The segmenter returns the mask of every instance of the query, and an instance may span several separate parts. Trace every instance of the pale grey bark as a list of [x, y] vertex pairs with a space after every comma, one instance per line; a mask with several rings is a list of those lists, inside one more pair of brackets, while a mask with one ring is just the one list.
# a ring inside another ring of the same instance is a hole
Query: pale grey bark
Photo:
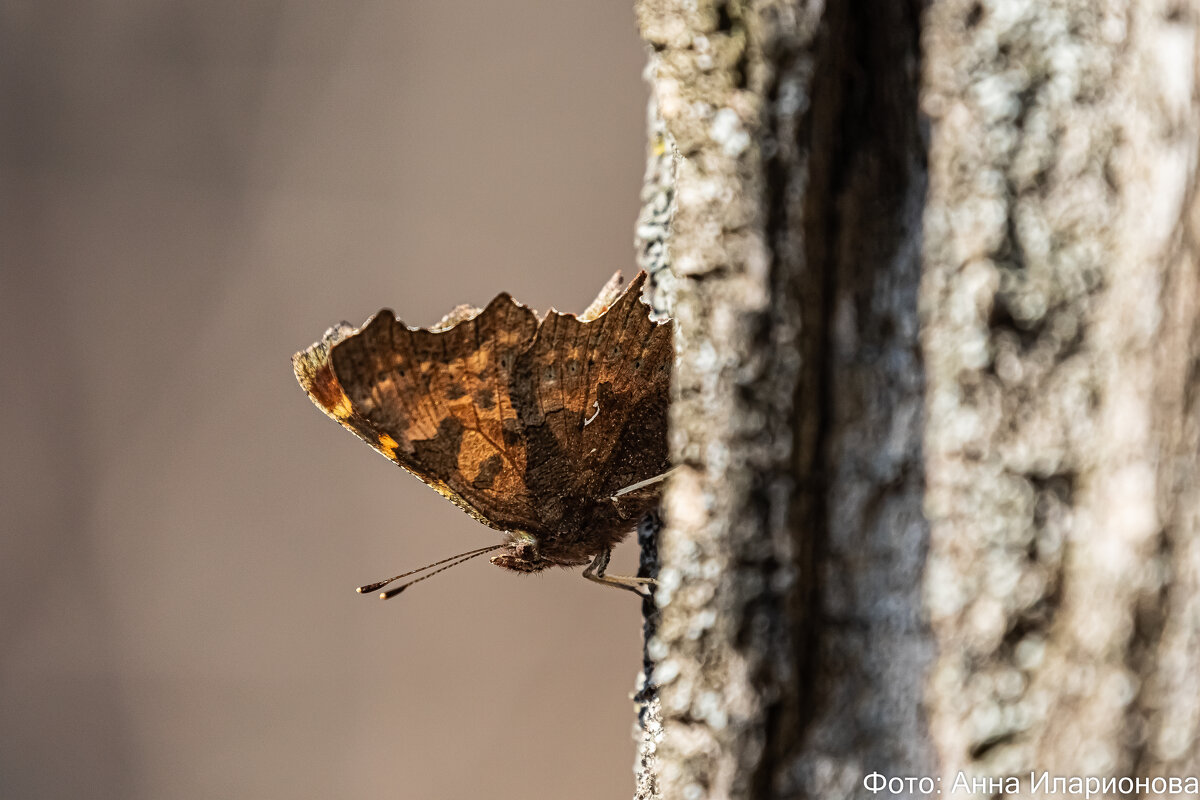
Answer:
[[[761, 780], [759, 768], [771, 738], [771, 713], [794, 717], [799, 709], [793, 692], [800, 665], [786, 607], [804, 607], [788, 510], [795, 488], [791, 413], [800, 378], [798, 311], [791, 286], [799, 261], [797, 232], [784, 219], [775, 231], [767, 229], [770, 190], [801, 192], [800, 186], [768, 187], [763, 146], [766, 83], [784, 82], [794, 107], [765, 125], [793, 125], [805, 93], [810, 61], [804, 53], [816, 21], [797, 18], [773, 21], [724, 17], [716, 7], [644, 3], [638, 8], [644, 37], [657, 48], [654, 97], [676, 155], [670, 256], [673, 274], [682, 281], [671, 310], [677, 321], [678, 360], [674, 376], [671, 444], [677, 469], [663, 507], [670, 522], [661, 535], [657, 631], [648, 645], [663, 730], [654, 767], [662, 798], [747, 793]], [[769, 31], [772, 45], [794, 51], [800, 60], [786, 75], [766, 71], [758, 31]], [[778, 160], [794, 158], [791, 147], [777, 148]], [[786, 178], [802, 174], [785, 166], [779, 173]]]
[[638, 7], [657, 110], [639, 235], [642, 263], [657, 277], [654, 303], [679, 321], [670, 447], [679, 470], [666, 491], [657, 615], [651, 615], [638, 798], [858, 797], [870, 771], [889, 776], [1020, 775], [1043, 769], [1058, 775], [1196, 775], [1200, 736], [1200, 285], [1196, 257], [1196, 3], [990, 2], [681, 2], [642, 0]]
[[1004, 775], [1044, 769], [1059, 775], [1196, 775], [1200, 766], [1200, 552], [1197, 493], [1197, 395], [1198, 315], [1195, 190], [1197, 173], [1196, 3], [1124, 2], [973, 3], [934, 3], [926, 23], [925, 109], [933, 123], [922, 308], [929, 388], [926, 455], [931, 543], [926, 585], [939, 651], [929, 694], [933, 735], [947, 768]]

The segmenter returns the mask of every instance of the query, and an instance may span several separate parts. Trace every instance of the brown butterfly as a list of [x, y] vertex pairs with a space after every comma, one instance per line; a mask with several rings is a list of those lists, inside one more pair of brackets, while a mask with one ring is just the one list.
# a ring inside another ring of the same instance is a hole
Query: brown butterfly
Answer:
[[604, 575], [612, 549], [657, 502], [669, 464], [666, 439], [669, 376], [673, 354], [673, 323], [651, 321], [649, 307], [639, 299], [646, 276], [641, 272], [621, 293], [619, 272], [584, 313], [578, 316], [551, 311], [541, 316], [502, 293], [482, 310], [461, 305], [430, 329], [408, 327], [385, 308], [357, 329], [344, 322], [328, 330], [321, 341], [292, 356], [297, 380], [321, 410], [484, 524], [506, 533], [502, 544], [464, 553], [358, 590], [370, 593], [400, 578], [444, 564], [448, 565], [381, 595], [390, 598], [417, 581], [486, 552], [502, 550], [491, 562], [525, 574], [556, 566], [588, 565], [585, 578], [638, 591], [645, 580]]

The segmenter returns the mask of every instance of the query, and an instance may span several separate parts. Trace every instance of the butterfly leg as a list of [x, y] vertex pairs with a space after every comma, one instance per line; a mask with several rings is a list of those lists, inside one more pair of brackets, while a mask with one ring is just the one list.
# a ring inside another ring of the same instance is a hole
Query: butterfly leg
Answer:
[[583, 572], [583, 576], [589, 580], [605, 585], [628, 590], [644, 597], [649, 596], [657, 582], [652, 578], [617, 576], [610, 576], [605, 574], [611, 555], [611, 549], [605, 549], [596, 555], [591, 563]]

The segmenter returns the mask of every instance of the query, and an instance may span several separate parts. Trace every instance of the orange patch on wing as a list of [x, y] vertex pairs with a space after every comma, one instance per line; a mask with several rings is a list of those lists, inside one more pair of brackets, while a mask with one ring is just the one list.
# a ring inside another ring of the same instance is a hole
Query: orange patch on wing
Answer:
[[394, 459], [396, 456], [396, 450], [399, 446], [398, 442], [388, 434], [384, 433], [378, 437], [380, 449], [390, 458]]
[[464, 432], [459, 451], [457, 467], [459, 472], [469, 480], [473, 480], [478, 474], [484, 461], [496, 452], [494, 448], [483, 434], [475, 430], [468, 429]]
[[484, 346], [467, 355], [466, 360], [467, 371], [474, 376], [478, 376], [488, 364], [491, 359], [491, 345], [485, 344]]
[[328, 415], [343, 423], [353, 414], [352, 404], [334, 374], [329, 361], [329, 351], [331, 344], [337, 342], [351, 330], [347, 325], [333, 327], [327, 331], [324, 340], [293, 356], [293, 365], [297, 378], [314, 402]]
[[514, 330], [502, 330], [496, 332], [496, 343], [502, 347], [512, 347], [522, 340], [521, 332]]
[[329, 409], [332, 414], [339, 420], [347, 419], [352, 413], [352, 407], [349, 398], [343, 393], [339, 393], [336, 401]]

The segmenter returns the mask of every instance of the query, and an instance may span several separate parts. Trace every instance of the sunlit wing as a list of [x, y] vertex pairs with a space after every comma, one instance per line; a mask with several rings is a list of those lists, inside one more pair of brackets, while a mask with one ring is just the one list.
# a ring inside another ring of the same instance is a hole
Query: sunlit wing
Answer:
[[[649, 307], [639, 300], [646, 276], [640, 273], [621, 293], [619, 275], [610, 280], [594, 303], [579, 317], [551, 311], [541, 319], [503, 293], [482, 311], [462, 305], [431, 329], [410, 328], [385, 309], [357, 330], [344, 323], [330, 329], [321, 341], [292, 357], [297, 378], [316, 405], [393, 462], [400, 465], [487, 525], [503, 530], [557, 530], [560, 526], [611, 526], [653, 507], [662, 485], [653, 481], [633, 493], [620, 491], [667, 471], [666, 423], [673, 323], [651, 321]], [[572, 513], [596, 507], [595, 515]]]
[[672, 348], [672, 322], [655, 323], [640, 298], [645, 273], [639, 274], [610, 306], [590, 320], [550, 311], [541, 322], [532, 345], [518, 360], [512, 388], [513, 401], [525, 431], [529, 462], [526, 481], [534, 496], [555, 492], [568, 496], [606, 498], [626, 486], [659, 475], [668, 468], [665, 427]]
[[531, 519], [533, 505], [525, 486], [526, 451], [508, 389], [511, 369], [520, 351], [530, 345], [538, 325], [533, 312], [502, 294], [475, 316], [460, 308], [433, 330], [408, 328], [388, 310], [381, 311], [357, 331], [346, 324], [330, 329], [323, 340], [293, 358], [297, 377], [316, 405], [392, 461], [400, 465], [483, 522], [501, 530], [518, 529], [521, 520]]

